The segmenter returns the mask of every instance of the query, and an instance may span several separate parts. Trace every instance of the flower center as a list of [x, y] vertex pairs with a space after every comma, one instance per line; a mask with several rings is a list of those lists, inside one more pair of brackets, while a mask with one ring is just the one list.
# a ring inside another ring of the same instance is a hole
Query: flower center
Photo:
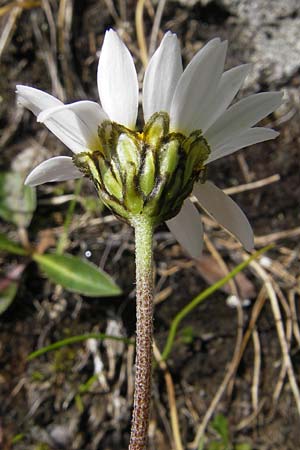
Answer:
[[93, 181], [102, 200], [116, 214], [131, 224], [138, 215], [145, 215], [152, 218], [154, 224], [158, 224], [175, 216], [179, 211], [183, 202], [191, 192], [195, 181], [199, 180], [205, 172], [205, 163], [210, 153], [210, 149], [200, 130], [194, 131], [188, 136], [174, 132], [169, 132], [169, 117], [167, 113], [162, 112], [153, 114], [146, 124], [142, 133], [130, 130], [123, 126], [113, 122], [105, 121], [99, 127], [98, 131], [101, 147], [97, 150], [74, 155], [73, 159], [76, 166]]

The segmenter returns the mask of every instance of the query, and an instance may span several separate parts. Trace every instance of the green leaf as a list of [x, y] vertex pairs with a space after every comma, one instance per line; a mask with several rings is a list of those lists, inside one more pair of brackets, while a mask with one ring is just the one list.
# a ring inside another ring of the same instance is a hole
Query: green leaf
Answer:
[[89, 339], [96, 339], [102, 341], [107, 339], [113, 340], [117, 342], [123, 342], [129, 345], [134, 345], [134, 341], [131, 340], [125, 337], [116, 336], [110, 335], [103, 333], [88, 333], [69, 337], [55, 342], [47, 346], [41, 348], [31, 353], [28, 357], [28, 361], [52, 351], [62, 348], [69, 345], [74, 344], [80, 343]]
[[192, 326], [187, 326], [183, 328], [181, 332], [181, 341], [185, 344], [187, 345], [192, 344], [195, 338], [195, 334], [194, 330]]
[[49, 279], [58, 284], [59, 284], [69, 291], [92, 297], [111, 296], [116, 296], [121, 294], [121, 290], [114, 282], [110, 276], [93, 264], [73, 255], [47, 254], [34, 254], [33, 258], [39, 265]]
[[36, 208], [36, 192], [35, 188], [24, 185], [24, 179], [19, 173], [9, 172], [0, 172], [0, 217], [1, 217], [8, 222], [12, 222], [19, 227], [27, 227], [30, 223], [34, 212]]
[[20, 255], [27, 255], [28, 253], [25, 249], [18, 244], [11, 240], [7, 238], [4, 234], [0, 233], [0, 250], [3, 250], [12, 253]]
[[12, 281], [7, 287], [0, 292], [0, 315], [4, 313], [6, 311], [13, 301], [17, 292], [18, 286], [18, 282], [14, 281]]
[[197, 450], [204, 450], [205, 437], [203, 435], [202, 438], [200, 440], [199, 445]]
[[226, 450], [228, 449], [224, 447], [224, 443], [219, 441], [211, 441], [209, 445], [208, 450]]
[[246, 443], [242, 443], [240, 444], [236, 444], [234, 448], [236, 450], [252, 450], [252, 446], [250, 444]]
[[228, 421], [226, 417], [222, 414], [217, 414], [212, 422], [212, 426], [217, 433], [219, 434], [222, 439], [224, 446], [227, 446], [229, 442], [229, 432]]
[[12, 438], [12, 444], [15, 444], [23, 440], [25, 436], [23, 433], [20, 433], [16, 435]]

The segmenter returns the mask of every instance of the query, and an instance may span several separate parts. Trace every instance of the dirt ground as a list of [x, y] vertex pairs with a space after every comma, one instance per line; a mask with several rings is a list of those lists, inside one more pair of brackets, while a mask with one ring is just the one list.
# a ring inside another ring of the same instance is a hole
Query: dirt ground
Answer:
[[[246, 213], [255, 231], [257, 249], [271, 243], [275, 244], [259, 267], [251, 266], [233, 283], [206, 300], [182, 322], [167, 365], [174, 387], [183, 449], [228, 450], [298, 450], [300, 441], [299, 406], [300, 335], [297, 314], [299, 307], [300, 155], [300, 50], [299, 68], [288, 78], [266, 83], [263, 76], [241, 94], [262, 90], [286, 90], [286, 104], [264, 122], [281, 132], [277, 140], [257, 145], [215, 163], [210, 167], [209, 176], [221, 188], [234, 188], [233, 197]], [[106, 270], [122, 289], [124, 295], [114, 298], [90, 298], [70, 293], [46, 279], [33, 263], [27, 264], [15, 300], [0, 318], [0, 448], [4, 450], [122, 450], [128, 447], [134, 378], [134, 347], [123, 342], [99, 341], [96, 346], [90, 341], [68, 346], [29, 361], [27, 356], [35, 350], [66, 337], [94, 332], [101, 332], [132, 338], [135, 330], [134, 249], [132, 229], [118, 221], [105, 209], [88, 208], [85, 199], [95, 196], [93, 187], [85, 180], [70, 227], [66, 251], [92, 261]], [[30, 113], [16, 108], [14, 90], [17, 83], [34, 86], [68, 101], [83, 99], [97, 100], [96, 68], [105, 30], [112, 27], [118, 31], [134, 55], [141, 80], [143, 71], [135, 26], [136, 1], [72, 0], [44, 0], [37, 2], [0, 2], [0, 123], [1, 171], [17, 168], [24, 176], [36, 164], [50, 156], [68, 153], [61, 143], [36, 122]], [[216, 281], [243, 259], [244, 253], [238, 243], [208, 218], [203, 217], [208, 240], [203, 257], [199, 262], [191, 260], [174, 240], [165, 225], [158, 228], [155, 237], [156, 285], [155, 340], [159, 350], [163, 349], [171, 322], [178, 311], [212, 282]], [[244, 24], [226, 10], [221, 2], [170, 2], [165, 3], [157, 40], [169, 29], [179, 34], [185, 64], [205, 42], [216, 35], [229, 40], [227, 67], [245, 62], [253, 49], [239, 40]], [[62, 232], [68, 201], [60, 202], [59, 198], [74, 193], [74, 181], [58, 185], [44, 185], [37, 189], [38, 206], [28, 230], [29, 241], [35, 244], [47, 239], [53, 247]], [[174, 442], [170, 416], [170, 397], [167, 392], [165, 373], [157, 366], [153, 373], [153, 400], [148, 448], [155, 450], [181, 450]], [[218, 412], [228, 419], [230, 444], [214, 447], [212, 442], [219, 438], [211, 422]], [[148, 45], [158, 2], [146, 1], [144, 13], [145, 33]], [[1, 252], [1, 277], [23, 262], [21, 257]], [[203, 433], [203, 447], [194, 440], [214, 397], [221, 390]], [[17, 240], [21, 237], [15, 226], [3, 219], [0, 231]], [[228, 296], [238, 291], [243, 308], [229, 306]], [[103, 370], [94, 378], [96, 364], [100, 359]], [[270, 279], [271, 291], [266, 287], [263, 273]], [[248, 333], [250, 337], [244, 349], [241, 342]], [[259, 187], [248, 184], [263, 179]], [[283, 359], [283, 349], [290, 351]]]

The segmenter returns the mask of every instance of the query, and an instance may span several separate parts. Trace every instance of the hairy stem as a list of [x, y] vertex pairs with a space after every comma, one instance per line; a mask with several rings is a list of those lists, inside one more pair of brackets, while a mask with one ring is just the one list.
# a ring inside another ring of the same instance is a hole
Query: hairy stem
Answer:
[[134, 221], [135, 232], [136, 274], [136, 336], [135, 385], [134, 402], [131, 432], [129, 450], [146, 450], [147, 444], [151, 391], [152, 342], [153, 324], [153, 257], [152, 252], [153, 226], [151, 221], [148, 218], [140, 217]]

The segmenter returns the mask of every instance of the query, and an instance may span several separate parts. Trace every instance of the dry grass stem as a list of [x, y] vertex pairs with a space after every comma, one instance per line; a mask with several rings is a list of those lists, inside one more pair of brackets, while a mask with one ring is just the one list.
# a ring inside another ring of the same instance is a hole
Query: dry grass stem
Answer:
[[2, 31], [0, 39], [0, 61], [5, 50], [9, 45], [15, 30], [17, 22], [22, 12], [22, 8], [17, 6], [16, 6], [11, 11]]
[[[237, 330], [235, 346], [233, 358], [231, 364], [237, 368], [239, 363], [238, 360], [240, 352], [243, 335], [243, 309], [240, 301], [238, 291], [234, 279], [231, 279], [228, 284], [229, 284], [232, 292], [238, 300], [237, 305]], [[204, 237], [204, 241], [209, 251], [224, 272], [224, 277], [230, 272], [226, 264], [221, 255], [206, 234]], [[234, 381], [234, 373], [228, 386], [228, 392], [230, 396], [233, 389]]]
[[234, 430], [237, 432], [241, 431], [246, 428], [249, 428], [251, 425], [257, 418], [263, 407], [265, 403], [265, 399], [263, 399], [259, 404], [256, 410], [253, 411], [250, 415], [243, 419], [236, 425], [234, 426]]
[[149, 50], [149, 56], [151, 57], [153, 54], [157, 46], [157, 41], [161, 22], [164, 9], [167, 2], [167, 0], [159, 0], [156, 10], [156, 11], [153, 23], [152, 28], [150, 39]]
[[169, 406], [171, 422], [172, 432], [173, 437], [175, 446], [175, 450], [183, 450], [184, 448], [181, 441], [179, 422], [178, 418], [178, 414], [176, 404], [174, 384], [170, 373], [167, 366], [166, 362], [161, 359], [161, 354], [155, 342], [154, 341], [153, 346], [154, 356], [159, 366], [163, 373], [167, 389], [168, 402]]
[[144, 24], [144, 19], [143, 17], [145, 5], [145, 0], [138, 0], [136, 8], [135, 16], [135, 20], [137, 37], [138, 44], [140, 51], [140, 58], [144, 67], [146, 67], [148, 63], [148, 57], [147, 46], [145, 37]]
[[110, 14], [115, 22], [116, 26], [117, 26], [120, 21], [120, 18], [115, 7], [113, 0], [104, 0], [108, 10]]
[[280, 175], [278, 174], [274, 174], [274, 175], [267, 177], [263, 179], [252, 182], [246, 183], [248, 184], [243, 184], [229, 188], [224, 189], [224, 192], [229, 195], [232, 195], [251, 190], [257, 189], [276, 182], [280, 180]]
[[294, 289], [291, 289], [288, 294], [288, 297], [291, 314], [292, 318], [293, 328], [293, 333], [295, 338], [297, 342], [298, 348], [300, 348], [300, 330], [297, 315], [296, 305], [296, 301], [295, 299], [296, 293]]
[[266, 272], [257, 262], [253, 261], [250, 265], [258, 275], [264, 283], [269, 297], [274, 317], [276, 327], [281, 348], [282, 351], [283, 361], [285, 365], [289, 381], [290, 386], [293, 393], [299, 415], [300, 415], [300, 394], [298, 385], [296, 380], [294, 371], [289, 352], [289, 347], [284, 328], [281, 314], [277, 297], [270, 278]]
[[261, 347], [260, 343], [259, 334], [256, 328], [254, 328], [252, 332], [252, 338], [254, 350], [254, 358], [253, 377], [251, 391], [252, 404], [254, 411], [257, 411], [259, 403], [259, 384], [261, 368]]

